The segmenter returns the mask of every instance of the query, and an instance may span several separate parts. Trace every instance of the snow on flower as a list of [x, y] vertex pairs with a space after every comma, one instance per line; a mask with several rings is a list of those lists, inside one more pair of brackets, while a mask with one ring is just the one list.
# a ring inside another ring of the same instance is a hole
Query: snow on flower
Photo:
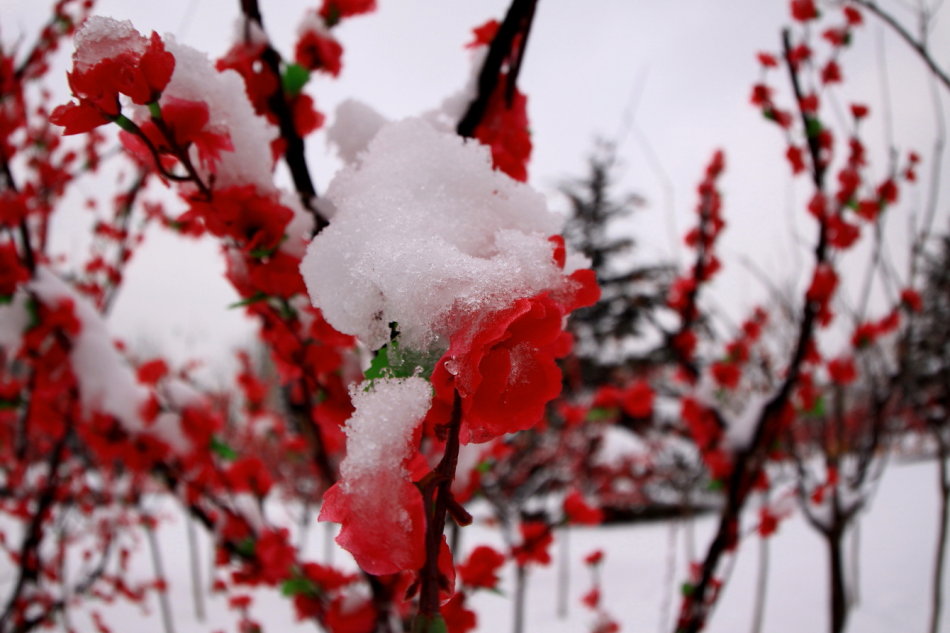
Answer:
[[424, 522], [422, 497], [411, 480], [405, 464], [413, 455], [412, 438], [429, 406], [432, 392], [427, 381], [419, 376], [403, 379], [380, 379], [354, 386], [350, 392], [355, 411], [346, 423], [347, 453], [340, 467], [340, 480], [325, 495], [319, 519], [338, 522], [343, 525], [336, 541], [351, 553], [364, 571], [378, 575], [420, 568], [424, 561]]
[[398, 323], [402, 346], [422, 350], [444, 345], [462, 317], [508, 307], [516, 300], [564, 285], [564, 272], [552, 259], [548, 236], [558, 233], [563, 219], [549, 211], [541, 194], [493, 170], [488, 148], [437, 130], [421, 119], [409, 119], [383, 126], [356, 163], [345, 168], [332, 180], [326, 195], [335, 210], [330, 226], [312, 241], [301, 267], [312, 300], [337, 330], [360, 337], [370, 348], [377, 348], [389, 341], [391, 322]]

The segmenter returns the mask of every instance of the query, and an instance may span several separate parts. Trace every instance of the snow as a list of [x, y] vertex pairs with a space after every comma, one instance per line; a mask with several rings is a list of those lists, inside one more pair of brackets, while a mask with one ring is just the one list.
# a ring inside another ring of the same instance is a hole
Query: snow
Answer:
[[365, 150], [371, 140], [388, 121], [382, 115], [369, 105], [354, 99], [347, 99], [339, 104], [335, 111], [334, 121], [327, 131], [327, 142], [335, 148], [340, 158], [348, 165], [355, 162], [360, 154]]
[[388, 492], [384, 490], [378, 490], [377, 477], [390, 473], [406, 474], [402, 466], [403, 460], [409, 456], [412, 434], [429, 408], [431, 397], [431, 389], [428, 382], [419, 376], [402, 379], [379, 379], [362, 383], [351, 387], [350, 394], [355, 411], [344, 427], [347, 438], [346, 455], [340, 467], [341, 476], [350, 493], [359, 494], [358, 488], [365, 484], [369, 487], [365, 492], [377, 498], [379, 492]]
[[103, 60], [117, 57], [125, 53], [142, 54], [147, 46], [147, 39], [140, 34], [128, 20], [122, 21], [100, 16], [90, 16], [76, 34], [73, 61], [76, 70], [84, 70], [93, 66]]
[[275, 191], [272, 176], [273, 159], [269, 150], [271, 141], [277, 136], [277, 129], [255, 113], [247, 97], [243, 80], [237, 72], [229, 69], [219, 73], [205, 53], [177, 42], [173, 36], [166, 35], [164, 39], [166, 48], [176, 59], [175, 68], [170, 82], [162, 94], [162, 99], [175, 98], [207, 102], [211, 120], [217, 130], [227, 130], [235, 151], [221, 153], [221, 158], [215, 168], [215, 188], [222, 188], [252, 184], [262, 193]]
[[563, 276], [553, 260], [547, 237], [559, 232], [563, 220], [548, 210], [542, 195], [492, 169], [488, 149], [475, 142], [466, 142], [452, 134], [438, 131], [422, 119], [412, 118], [385, 125], [368, 145], [358, 162], [341, 170], [330, 183], [326, 196], [336, 209], [329, 227], [313, 240], [301, 267], [312, 300], [337, 330], [357, 336], [373, 350], [389, 341], [391, 321], [398, 323], [402, 346], [425, 351], [445, 342], [460, 317], [475, 311], [498, 309], [519, 298], [558, 286]]
[[[621, 632], [672, 631], [681, 581], [685, 578], [685, 552], [692, 548], [701, 553], [714, 528], [714, 517], [704, 516], [690, 524], [670, 521], [591, 528], [570, 528], [568, 544], [557, 543], [550, 549], [554, 562], [546, 567], [531, 567], [527, 589], [526, 632], [571, 633], [587, 630], [596, 616], [580, 604], [580, 597], [590, 589], [590, 574], [582, 559], [597, 548], [605, 551], [601, 578], [604, 609], [621, 623]], [[849, 617], [849, 633], [900, 633], [924, 630], [929, 611], [930, 582], [937, 521], [936, 464], [931, 462], [892, 465], [885, 471], [882, 484], [869, 509], [860, 515], [860, 557], [858, 603]], [[780, 524], [778, 532], [768, 541], [769, 571], [763, 630], [769, 633], [795, 633], [827, 630], [826, 566], [824, 544], [798, 513]], [[161, 523], [158, 532], [171, 594], [176, 630], [200, 633], [237, 630], [235, 614], [227, 610], [227, 595], [206, 594], [208, 617], [203, 623], [196, 619], [192, 605], [188, 549], [180, 544], [185, 540], [184, 520], [169, 497], [149, 497], [145, 502], [170, 521]], [[750, 630], [761, 542], [754, 535], [744, 539], [720, 602], [707, 629], [710, 633], [731, 633]], [[93, 600], [70, 609], [76, 630], [92, 630], [89, 613], [98, 609], [113, 630], [134, 630], [141, 633], [163, 633], [154, 594], [148, 596], [149, 617], [122, 600], [107, 605]], [[500, 593], [480, 592], [473, 596], [481, 633], [510, 632], [514, 573], [509, 564], [502, 571]], [[250, 615], [261, 622], [264, 631], [313, 632], [313, 624], [295, 622], [291, 604], [275, 590], [259, 589], [246, 592], [255, 596]], [[499, 530], [486, 524], [487, 507], [475, 506], [475, 524], [462, 530], [462, 558], [479, 545], [488, 544], [505, 551]], [[566, 618], [557, 617], [557, 569], [565, 552], [570, 564], [569, 609]], [[328, 563], [324, 538], [334, 534], [311, 530], [303, 544], [304, 559]], [[154, 578], [148, 550], [142, 542], [130, 558], [131, 581]], [[278, 505], [268, 507], [268, 519], [290, 528], [299, 543], [299, 510]], [[208, 585], [208, 538], [201, 532], [198, 562]], [[337, 548], [329, 554], [333, 563], [354, 570], [347, 554]], [[747, 527], [753, 527], [752, 514], [758, 508], [750, 506]], [[850, 555], [852, 534], [848, 533], [846, 555]], [[672, 560], [675, 572], [670, 576], [668, 566]]]

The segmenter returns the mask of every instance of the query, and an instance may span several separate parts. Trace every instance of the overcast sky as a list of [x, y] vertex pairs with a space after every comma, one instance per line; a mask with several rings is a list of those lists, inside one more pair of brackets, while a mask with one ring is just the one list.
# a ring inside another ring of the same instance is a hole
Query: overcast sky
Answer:
[[[747, 100], [758, 75], [757, 51], [779, 51], [781, 27], [788, 22], [786, 0], [540, 0], [522, 74], [522, 88], [528, 95], [535, 154], [531, 166], [531, 183], [551, 196], [552, 207], [564, 206], [554, 192], [563, 179], [581, 175], [595, 136], [620, 140], [620, 192], [639, 192], [650, 202], [632, 224], [645, 260], [685, 256], [675, 244], [694, 221], [695, 184], [715, 147], [726, 151], [727, 171], [721, 182], [728, 225], [721, 247], [727, 266], [715, 287], [716, 302], [736, 318], [764, 297], [764, 291], [739, 262], [748, 257], [779, 285], [801, 279], [810, 266], [808, 250], [815, 231], [802, 209], [808, 191], [803, 178], [793, 186], [783, 159], [785, 142], [775, 126], [767, 124]], [[470, 70], [469, 52], [463, 48], [472, 27], [503, 15], [508, 2], [496, 0], [380, 0], [377, 13], [345, 21], [336, 32], [346, 51], [340, 79], [319, 78], [308, 86], [320, 109], [332, 117], [334, 105], [349, 97], [365, 101], [390, 118], [410, 116], [432, 108], [463, 86]], [[233, 297], [208, 246], [176, 246], [177, 238], [151, 231], [146, 249], [137, 258], [112, 319], [117, 330], [132, 341], [148, 338], [157, 346], [173, 345], [172, 354], [205, 353], [248, 336], [237, 312], [221, 310]], [[848, 82], [837, 98], [843, 109], [853, 100], [871, 105], [872, 117], [867, 126], [873, 174], [886, 173], [886, 119], [899, 150], [915, 149], [927, 160], [931, 155], [936, 113], [923, 66], [896, 37], [870, 15], [841, 61]], [[96, 13], [130, 19], [141, 32], [169, 33], [215, 57], [227, 49], [240, 5], [237, 0], [164, 0], [157, 2], [101, 0]], [[282, 52], [289, 57], [297, 21], [311, 2], [261, 1], [266, 27]], [[41, 0], [0, 0], [2, 40], [7, 45], [43, 20]], [[319, 133], [308, 140], [308, 155], [319, 189], [324, 190], [338, 164]], [[895, 255], [905, 250], [906, 213], [922, 204], [927, 188], [904, 192], [901, 214], [887, 224]], [[950, 19], [942, 15], [931, 34], [934, 57], [950, 68]], [[889, 87], [891, 117], [883, 117], [882, 58]], [[944, 192], [939, 229], [946, 230], [948, 192]], [[946, 120], [950, 93], [943, 90], [940, 114]], [[774, 83], [787, 96], [786, 77], [775, 73]], [[950, 184], [950, 161], [946, 161], [939, 180]], [[66, 251], [76, 242], [68, 237], [57, 243]], [[805, 243], [794, 242], [792, 225], [800, 231]], [[904, 5], [882, 0], [882, 6]]]

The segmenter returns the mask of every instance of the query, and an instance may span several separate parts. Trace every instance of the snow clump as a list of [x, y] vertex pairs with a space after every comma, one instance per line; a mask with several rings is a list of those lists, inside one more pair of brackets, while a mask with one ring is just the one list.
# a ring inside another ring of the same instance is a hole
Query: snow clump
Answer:
[[477, 313], [507, 307], [512, 301], [561, 286], [564, 272], [554, 262], [548, 237], [561, 232], [562, 218], [548, 210], [542, 194], [492, 169], [489, 148], [436, 129], [424, 119], [413, 118], [384, 125], [355, 162], [341, 169], [330, 184], [326, 196], [335, 209], [330, 225], [313, 240], [300, 267], [313, 303], [337, 330], [358, 337], [373, 350], [390, 340], [390, 322], [398, 324], [401, 346], [426, 352], [444, 345], [460, 321]]

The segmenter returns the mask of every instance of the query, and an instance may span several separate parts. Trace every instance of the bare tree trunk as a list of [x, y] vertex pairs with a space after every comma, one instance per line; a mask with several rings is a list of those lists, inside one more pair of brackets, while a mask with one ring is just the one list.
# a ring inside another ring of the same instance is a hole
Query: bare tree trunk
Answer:
[[525, 565], [517, 565], [516, 570], [515, 587], [514, 594], [513, 633], [523, 633], [524, 629], [524, 618], [525, 596], [527, 577]]
[[570, 558], [570, 552], [569, 535], [570, 531], [568, 526], [564, 526], [557, 531], [560, 542], [560, 548], [558, 565], [557, 600], [557, 615], [560, 619], [564, 619], [568, 616], [569, 604]]
[[848, 602], [849, 608], [854, 608], [860, 603], [860, 522], [856, 516], [853, 520], [853, 531], [851, 541], [851, 576], [849, 585]]
[[944, 559], [945, 559], [948, 527], [950, 516], [950, 482], [948, 475], [947, 459], [948, 455], [947, 446], [937, 428], [939, 490], [940, 494], [939, 519], [937, 538], [937, 549], [934, 563], [929, 633], [938, 633], [942, 607]]
[[168, 597], [167, 584], [169, 580], [165, 574], [160, 549], [154, 527], [150, 526], [145, 528], [145, 531], [151, 552], [154, 574], [166, 584], [164, 590], [158, 592], [159, 605], [165, 633], [175, 633], [171, 609]]
[[830, 633], [843, 633], [847, 616], [847, 601], [845, 585], [841, 525], [835, 525], [825, 533], [826, 543], [828, 548], [829, 574], [830, 622]]
[[751, 633], [761, 633], [764, 620], [765, 605], [767, 592], [767, 584], [769, 572], [769, 542], [767, 537], [760, 537], [759, 542], [759, 563], [757, 573], [757, 577]]
[[186, 526], [190, 560], [192, 591], [195, 613], [198, 622], [205, 622], [205, 612], [204, 597], [201, 579], [200, 556], [197, 539], [197, 534], [193, 519], [186, 515], [185, 520]]

